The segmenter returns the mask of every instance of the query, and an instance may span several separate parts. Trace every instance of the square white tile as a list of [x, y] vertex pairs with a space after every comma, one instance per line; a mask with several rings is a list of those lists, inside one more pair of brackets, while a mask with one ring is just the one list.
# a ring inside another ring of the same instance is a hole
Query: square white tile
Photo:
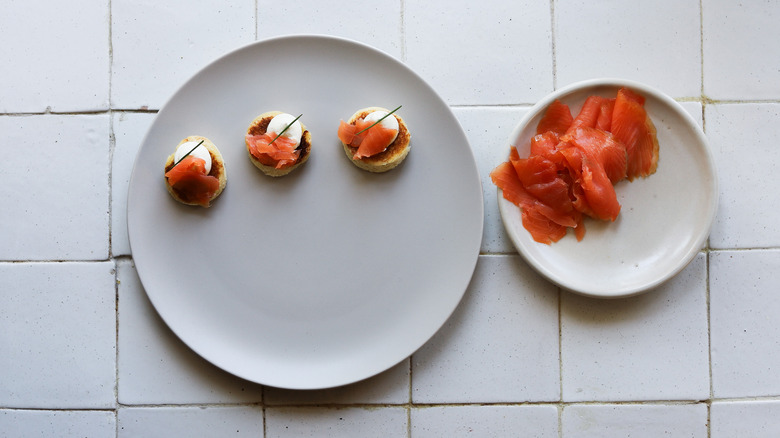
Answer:
[[635, 297], [612, 300], [602, 300], [566, 293], [561, 296], [562, 389], [564, 401], [704, 400], [709, 397], [708, 338], [707, 313], [706, 256], [700, 253], [681, 273], [656, 289]]
[[114, 140], [114, 145], [112, 154], [111, 181], [111, 252], [112, 256], [130, 255], [131, 251], [127, 230], [127, 199], [129, 184], [136, 156], [146, 133], [157, 114], [151, 113], [136, 113], [121, 112], [112, 114], [112, 121]]
[[715, 248], [773, 247], [780, 245], [780, 209], [771, 207], [780, 204], [780, 191], [770, 189], [767, 184], [780, 162], [780, 150], [777, 146], [777, 139], [780, 134], [780, 126], [776, 123], [780, 115], [780, 104], [774, 103], [758, 104], [722, 104], [706, 105], [705, 110], [706, 131], [718, 171], [720, 197], [718, 210], [710, 238], [710, 245]]
[[235, 436], [258, 437], [263, 436], [263, 415], [262, 408], [258, 406], [204, 407], [191, 406], [187, 407], [122, 408], [118, 409], [117, 420], [117, 438], [169, 436], [196, 438], [205, 438]]
[[166, 325], [156, 312], [148, 298], [133, 266], [129, 260], [117, 260], [119, 329], [118, 334], [118, 402], [127, 405], [160, 404], [242, 403], [260, 402], [262, 398], [262, 387], [234, 376], [207, 362], [186, 346]]
[[780, 3], [773, 1], [742, 3], [735, 3], [728, 0], [702, 0], [702, 19], [704, 82], [704, 94], [711, 99], [740, 100], [760, 100], [780, 98], [780, 60], [777, 41], [780, 40], [780, 27], [776, 26], [780, 18]]
[[87, 437], [94, 438], [116, 438], [116, 421], [114, 411], [58, 411], [36, 410], [10, 410], [0, 409], [0, 438], [39, 437], [79, 438]]
[[674, 437], [685, 438], [708, 438], [707, 423], [707, 405], [700, 403], [694, 404], [623, 404], [575, 405], [565, 406], [561, 415], [562, 437], [593, 438], [621, 438], [628, 437], [637, 438]]
[[407, 438], [408, 413], [406, 408], [396, 407], [374, 407], [370, 408], [350, 407], [339, 408], [321, 407], [268, 407], [266, 411], [266, 437], [282, 438], [327, 436], [345, 438]]
[[462, 301], [451, 317], [432, 339], [412, 356], [412, 398], [415, 403], [463, 403], [542, 401], [560, 400], [558, 336], [558, 289], [533, 272], [520, 257], [516, 256], [480, 256], [474, 275]]
[[150, 108], [159, 109], [180, 86], [200, 69], [227, 52], [254, 41], [255, 33], [255, 3], [251, 0], [242, 0], [224, 3], [204, 2], [191, 2], [184, 0], [157, 2], [145, 0], [111, 0], [112, 34], [112, 67], [111, 100], [113, 108], [126, 109]]
[[0, 260], [105, 260], [108, 256], [109, 208], [109, 119], [106, 114], [96, 115], [62, 115], [0, 116], [0, 130], [3, 134], [3, 140], [0, 144], [0, 153], [4, 158], [3, 184], [0, 190], [0, 204], [4, 206], [0, 211]]
[[498, 209], [496, 187], [492, 182], [489, 174], [497, 166], [508, 158], [510, 135], [519, 121], [527, 113], [527, 108], [503, 107], [468, 107], [464, 108], [455, 108], [454, 112], [465, 132], [473, 153], [481, 179], [485, 215], [481, 248], [482, 253], [517, 253], [506, 232]]
[[711, 404], [711, 438], [726, 438], [739, 437], [762, 438], [776, 438], [780, 429], [780, 400], [764, 400], [760, 401], [716, 401]]
[[292, 390], [269, 387], [264, 387], [264, 402], [268, 405], [300, 405], [323, 404], [404, 404], [410, 402], [410, 363], [408, 358], [397, 365], [382, 373], [368, 379], [344, 386], [320, 390]]
[[780, 327], [777, 323], [777, 316], [780, 312], [780, 301], [776, 298], [780, 281], [780, 250], [752, 250], [748, 251], [718, 251], [710, 254], [710, 308], [712, 379], [713, 395], [717, 397], [777, 396], [780, 392]]
[[323, 34], [337, 36], [355, 40], [375, 47], [400, 60], [402, 56], [401, 0], [378, 2], [352, 2], [346, 3], [336, 0], [307, 0], [290, 3], [281, 3], [268, 0], [257, 0], [257, 39], [263, 39], [282, 35], [297, 34]]
[[0, 407], [73, 409], [111, 408], [115, 406], [116, 357], [115, 290], [114, 262], [98, 262], [80, 263], [64, 263], [0, 263], [0, 366], [4, 376], [0, 381]]
[[489, 437], [493, 438], [510, 437], [559, 438], [558, 407], [550, 405], [527, 405], [517, 406], [499, 405], [477, 406], [439, 406], [420, 408], [412, 408], [411, 413], [411, 436], [417, 438], [428, 438]]
[[509, 2], [495, 2], [485, 5], [463, 0], [449, 1], [445, 12], [439, 4], [424, 0], [404, 0], [404, 21], [407, 64], [427, 80], [448, 103], [459, 105], [532, 103], [552, 91], [551, 23], [549, 3], [529, 0]]
[[661, 0], [650, 2], [628, 2], [613, 0], [595, 2], [578, 0], [563, 0], [554, 2], [555, 16], [555, 47], [557, 88], [585, 79], [600, 77], [615, 77], [635, 80], [655, 87], [674, 98], [701, 96], [701, 57], [700, 16], [699, 3], [694, 1]]
[[44, 0], [4, 2], [0, 22], [0, 39], [4, 42], [0, 58], [0, 112], [42, 112], [48, 109], [59, 112], [106, 110], [109, 104], [109, 0], [87, 0], [76, 2], [52, 2]]

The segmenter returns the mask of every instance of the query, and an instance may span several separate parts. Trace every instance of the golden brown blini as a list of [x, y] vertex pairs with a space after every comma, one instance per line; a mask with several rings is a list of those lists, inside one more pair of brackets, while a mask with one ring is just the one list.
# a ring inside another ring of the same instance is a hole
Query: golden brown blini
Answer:
[[[385, 150], [374, 155], [357, 158], [355, 156], [358, 150], [358, 146], [353, 146], [341, 141], [345, 153], [352, 163], [358, 167], [368, 171], [377, 173], [389, 171], [402, 163], [407, 156], [410, 150], [411, 135], [405, 122], [396, 112], [387, 117], [395, 117], [398, 123], [399, 128], [396, 138], [387, 146]], [[358, 121], [363, 119], [368, 115], [376, 111], [382, 111], [388, 114], [390, 111], [381, 107], [368, 107], [356, 111], [346, 123], [353, 125]]]
[[[180, 180], [171, 185], [170, 171], [174, 166], [176, 156], [175, 152], [168, 157], [164, 166], [165, 176], [165, 185], [171, 196], [179, 202], [189, 205], [199, 205], [203, 207], [209, 207], [214, 200], [220, 195], [226, 186], [227, 176], [224, 160], [219, 150], [214, 143], [204, 136], [188, 136], [179, 143], [176, 148], [188, 142], [194, 145], [202, 142], [200, 146], [205, 147], [211, 160], [211, 167], [207, 175], [201, 175], [187, 176], [183, 178], [173, 178]], [[216, 179], [204, 182], [206, 176]], [[187, 164], [183, 161], [176, 166]]]
[[283, 176], [288, 174], [302, 165], [308, 160], [311, 152], [311, 134], [303, 123], [298, 120], [302, 129], [302, 133], [299, 146], [296, 148], [299, 152], [297, 159], [293, 162], [278, 166], [278, 162], [269, 156], [261, 154], [257, 155], [253, 154], [250, 136], [258, 136], [266, 134], [269, 124], [274, 117], [283, 113], [279, 111], [270, 111], [262, 114], [255, 118], [250, 124], [247, 130], [246, 144], [249, 157], [253, 164], [267, 175], [275, 177]]

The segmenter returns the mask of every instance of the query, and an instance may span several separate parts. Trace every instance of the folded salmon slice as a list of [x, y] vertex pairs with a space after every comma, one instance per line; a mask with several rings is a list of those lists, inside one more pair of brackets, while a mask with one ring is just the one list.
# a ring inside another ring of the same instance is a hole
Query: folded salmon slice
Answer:
[[569, 106], [556, 99], [546, 110], [545, 113], [537, 126], [536, 134], [541, 134], [550, 132], [562, 135], [567, 131], [573, 122], [573, 118]]
[[167, 172], [165, 174], [168, 182], [182, 199], [188, 202], [193, 202], [205, 207], [209, 206], [210, 200], [219, 188], [220, 184], [219, 179], [213, 176], [207, 175], [205, 167], [205, 160], [188, 155]]
[[646, 177], [656, 172], [659, 156], [659, 144], [657, 139], [656, 130], [644, 107], [645, 98], [627, 88], [623, 88], [618, 91], [612, 116], [611, 131], [614, 136], [626, 146], [628, 160], [627, 179], [632, 180], [638, 177]]
[[296, 150], [296, 142], [292, 139], [282, 136], [277, 137], [276, 133], [267, 133], [259, 135], [246, 135], [246, 142], [253, 157], [265, 165], [274, 167], [280, 169], [293, 165], [299, 157], [300, 151]]
[[397, 135], [398, 130], [386, 128], [379, 124], [361, 119], [352, 124], [341, 121], [337, 134], [340, 140], [347, 145], [358, 148], [355, 154], [353, 154], [353, 160], [376, 155], [384, 151], [393, 141]]

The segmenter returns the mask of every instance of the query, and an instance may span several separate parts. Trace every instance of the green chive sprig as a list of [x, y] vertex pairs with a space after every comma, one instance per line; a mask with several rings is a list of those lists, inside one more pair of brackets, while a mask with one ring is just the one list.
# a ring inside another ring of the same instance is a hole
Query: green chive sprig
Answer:
[[366, 128], [365, 128], [354, 135], [358, 135], [367, 130], [378, 124], [383, 120], [395, 112], [403, 106], [401, 105], [400, 105], [394, 109], [387, 114], [382, 117], [374, 123]]

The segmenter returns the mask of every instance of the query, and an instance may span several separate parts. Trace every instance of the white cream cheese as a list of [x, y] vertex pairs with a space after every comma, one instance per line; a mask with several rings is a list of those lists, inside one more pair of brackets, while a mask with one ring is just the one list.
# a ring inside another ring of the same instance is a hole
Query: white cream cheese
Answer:
[[[283, 130], [295, 119], [295, 116], [286, 113], [282, 113], [273, 117], [265, 131], [270, 134], [272, 138], [279, 134]], [[294, 147], [298, 148], [303, 132], [302, 125], [297, 120], [280, 136], [288, 138], [294, 142]]]
[[[188, 155], [205, 160], [205, 165], [206, 175], [210, 172], [212, 164], [211, 156], [207, 148], [202, 143]], [[174, 163], [178, 162], [201, 141], [188, 141], [178, 146], [174, 155]]]
[[[397, 119], [393, 115], [389, 115], [377, 124], [387, 129], [391, 129], [396, 131], [396, 134], [393, 138], [388, 144], [389, 145], [394, 141], [397, 136], [399, 129], [399, 125]], [[388, 114], [388, 111], [380, 111], [382, 110], [369, 113], [364, 119], [365, 121], [373, 123], [377, 122], [380, 119]]]

